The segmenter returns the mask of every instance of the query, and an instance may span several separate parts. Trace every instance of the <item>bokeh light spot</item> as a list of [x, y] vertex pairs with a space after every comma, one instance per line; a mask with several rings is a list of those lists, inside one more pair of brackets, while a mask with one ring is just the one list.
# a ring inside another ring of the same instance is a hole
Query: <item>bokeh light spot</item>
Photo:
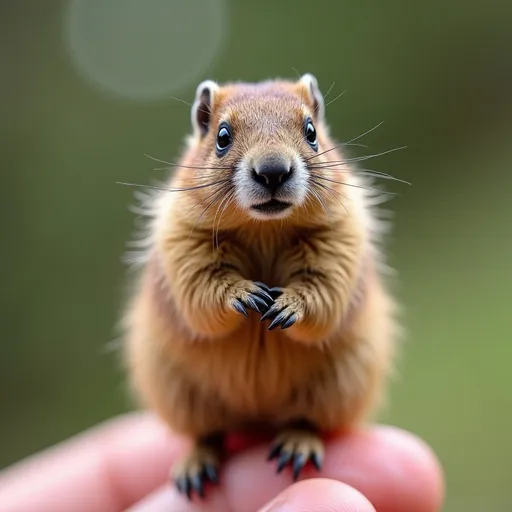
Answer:
[[97, 86], [113, 94], [137, 100], [153, 100], [162, 98], [203, 78], [221, 52], [229, 26], [227, 22], [228, 10], [225, 0], [69, 0], [64, 24], [66, 44], [74, 63], [82, 75]]

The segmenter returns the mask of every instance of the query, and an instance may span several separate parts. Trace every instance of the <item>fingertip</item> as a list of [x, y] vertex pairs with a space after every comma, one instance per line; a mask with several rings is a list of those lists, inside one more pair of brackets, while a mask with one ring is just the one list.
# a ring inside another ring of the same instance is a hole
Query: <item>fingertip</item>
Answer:
[[327, 454], [322, 474], [326, 476], [344, 481], [367, 496], [379, 512], [437, 512], [441, 509], [444, 498], [444, 483], [442, 469], [431, 448], [422, 440], [413, 434], [395, 427], [385, 426], [378, 426], [371, 429], [354, 433], [330, 440], [326, 448]]
[[[443, 475], [439, 464], [430, 447], [416, 436], [398, 428], [377, 426], [368, 429], [337, 436], [326, 440], [323, 468], [320, 472], [308, 464], [301, 472], [300, 479], [328, 478], [347, 484], [365, 496], [379, 512], [439, 512], [444, 499]], [[223, 484], [229, 502], [237, 512], [250, 512], [276, 496], [292, 483], [291, 468], [286, 468], [282, 473], [276, 474], [276, 463], [267, 461], [268, 444], [255, 446], [232, 457], [226, 464], [223, 474]]]
[[360, 492], [346, 484], [333, 480], [321, 478], [313, 478], [295, 483], [282, 492], [271, 502], [258, 511], [261, 512], [377, 512], [372, 504]]
[[404, 467], [408, 468], [411, 473], [409, 480], [410, 492], [417, 495], [423, 494], [423, 508], [418, 508], [419, 511], [429, 512], [441, 510], [444, 502], [445, 490], [444, 472], [439, 460], [430, 445], [418, 436], [410, 432], [397, 427], [385, 426], [380, 426], [375, 429], [376, 435], [380, 435], [382, 440], [391, 448], [395, 449], [402, 457]]

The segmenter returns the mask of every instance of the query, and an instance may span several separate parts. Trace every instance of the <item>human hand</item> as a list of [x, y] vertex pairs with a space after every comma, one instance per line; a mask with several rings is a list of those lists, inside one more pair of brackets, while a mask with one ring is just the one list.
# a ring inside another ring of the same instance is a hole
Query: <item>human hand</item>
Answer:
[[194, 498], [193, 503], [188, 503], [168, 482], [169, 470], [173, 462], [188, 449], [187, 442], [169, 434], [167, 428], [150, 414], [132, 414], [110, 421], [16, 465], [0, 473], [0, 512], [119, 512], [250, 512], [440, 512], [444, 489], [441, 470], [430, 449], [411, 434], [392, 427], [376, 426], [369, 430], [327, 440], [324, 466], [320, 473], [307, 467], [303, 471], [304, 479], [292, 485], [291, 473], [276, 474], [274, 466], [266, 462], [268, 446], [258, 444], [233, 454], [222, 469], [220, 486], [207, 488], [207, 496], [204, 501]]

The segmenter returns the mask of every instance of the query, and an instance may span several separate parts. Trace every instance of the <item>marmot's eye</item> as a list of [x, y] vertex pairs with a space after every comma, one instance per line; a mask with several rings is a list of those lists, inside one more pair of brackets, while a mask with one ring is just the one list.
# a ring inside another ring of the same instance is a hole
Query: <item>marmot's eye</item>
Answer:
[[315, 128], [311, 120], [312, 119], [307, 118], [305, 124], [305, 135], [306, 139], [310, 145], [315, 151], [318, 149], [317, 136]]
[[227, 150], [232, 142], [232, 136], [230, 128], [227, 123], [222, 123], [219, 128], [216, 145], [217, 155], [222, 156]]

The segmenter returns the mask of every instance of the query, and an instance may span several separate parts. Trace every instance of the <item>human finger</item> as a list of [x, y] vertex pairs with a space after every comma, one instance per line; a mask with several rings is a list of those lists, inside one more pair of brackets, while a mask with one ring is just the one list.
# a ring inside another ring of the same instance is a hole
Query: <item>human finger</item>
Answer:
[[[169, 435], [167, 429], [151, 415], [131, 415], [111, 422], [30, 460], [0, 477], [0, 510], [42, 512], [68, 510], [71, 505], [76, 512], [124, 510], [167, 481], [169, 467], [187, 448], [187, 443]], [[438, 510], [443, 492], [441, 472], [433, 454], [425, 444], [410, 434], [390, 427], [377, 427], [363, 432], [358, 432], [332, 439], [327, 442], [327, 454], [322, 475], [350, 483], [370, 498], [379, 511], [429, 512]], [[266, 460], [266, 445], [260, 445], [233, 456], [226, 464], [220, 487], [211, 489], [206, 510], [215, 510], [215, 503], [222, 504], [220, 510], [252, 511], [276, 495], [291, 483], [291, 475], [285, 473], [277, 475]], [[166, 484], [166, 493], [181, 507], [185, 506], [181, 497]], [[305, 467], [304, 476], [319, 476]]]
[[257, 512], [376, 512], [374, 506], [359, 492], [346, 484], [334, 480], [321, 478], [315, 478], [307, 480], [301, 481], [287, 488], [268, 504], [264, 506]]
[[[257, 512], [375, 512], [375, 508], [371, 504], [361, 493], [346, 484], [330, 479], [313, 478], [299, 482], [287, 488], [268, 503], [259, 508]], [[239, 512], [238, 508], [233, 508], [226, 500], [226, 496], [221, 492], [214, 492], [209, 495], [207, 500], [202, 501], [196, 500], [192, 503], [187, 501], [173, 489], [164, 486], [125, 512], [167, 512], [171, 510], [175, 512]], [[255, 481], [255, 486], [259, 488], [259, 483]]]
[[[324, 464], [320, 472], [309, 466], [304, 468], [301, 478], [322, 477], [329, 478], [348, 484], [366, 496], [379, 512], [439, 512], [444, 496], [443, 475], [438, 462], [432, 451], [424, 442], [408, 432], [393, 427], [377, 426], [368, 429], [331, 438], [326, 442]], [[267, 446], [257, 446], [234, 456], [225, 467], [223, 480], [227, 501], [234, 512], [251, 512], [269, 501], [292, 483], [291, 469], [287, 468], [280, 474], [276, 474], [274, 462], [266, 462]]]
[[[309, 467], [305, 468], [302, 478], [322, 477], [347, 484], [366, 497], [379, 512], [438, 512], [441, 508], [444, 490], [440, 467], [430, 448], [422, 441], [408, 432], [390, 427], [379, 426], [362, 431], [331, 438], [326, 443], [326, 454], [323, 468], [320, 473]], [[266, 461], [267, 444], [258, 445], [233, 455], [227, 462], [221, 475], [221, 486], [209, 487], [207, 497], [204, 501], [196, 498], [190, 503], [173, 488], [166, 486], [135, 506], [132, 512], [157, 512], [169, 510], [180, 512], [252, 512], [270, 501], [289, 487], [292, 483], [291, 471], [287, 470], [277, 475], [273, 463]]]
[[152, 415], [133, 413], [111, 420], [13, 466], [0, 474], [0, 511], [17, 512], [90, 512], [117, 512], [126, 508], [165, 482], [172, 461], [187, 449], [187, 443], [170, 435], [169, 430]]

